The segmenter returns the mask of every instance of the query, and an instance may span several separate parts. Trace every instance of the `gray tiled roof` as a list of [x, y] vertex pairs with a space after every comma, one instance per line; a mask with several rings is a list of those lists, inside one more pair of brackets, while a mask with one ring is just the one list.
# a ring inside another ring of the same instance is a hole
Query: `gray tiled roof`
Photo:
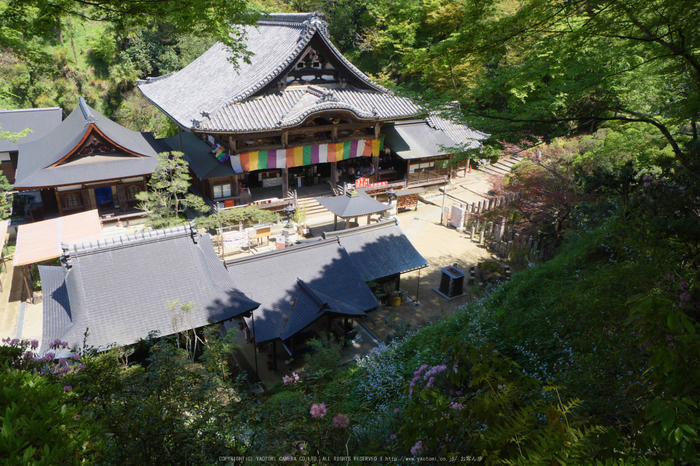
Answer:
[[474, 130], [464, 125], [458, 124], [434, 114], [431, 114], [426, 120], [427, 124], [433, 128], [440, 130], [446, 133], [454, 143], [464, 145], [464, 149], [477, 149], [483, 145], [478, 141], [486, 140], [490, 135], [479, 131]]
[[441, 147], [452, 147], [457, 144], [444, 132], [433, 128], [426, 124], [425, 120], [414, 120], [409, 122], [398, 122], [392, 125], [388, 125], [383, 128], [385, 136], [385, 145], [389, 147], [403, 159], [410, 159], [444, 155], [450, 154], [452, 152]]
[[[151, 174], [156, 166], [158, 152], [170, 150], [156, 141], [150, 133], [141, 133], [127, 129], [110, 120], [93, 109], [80, 96], [78, 107], [61, 123], [41, 139], [19, 145], [19, 153], [15, 187], [20, 188], [31, 188], [78, 184], [93, 181], [117, 179], [127, 177]], [[108, 139], [118, 146], [138, 154], [143, 157], [123, 154], [100, 155], [66, 163], [52, 168], [47, 168], [75, 150], [93, 123]]]
[[[127, 345], [147, 337], [150, 331], [157, 330], [162, 335], [172, 334], [179, 330], [206, 326], [210, 321], [219, 322], [231, 319], [257, 308], [259, 304], [249, 299], [238, 290], [217, 258], [208, 235], [198, 238], [189, 226], [184, 226], [70, 246], [68, 267], [41, 267], [40, 271], [44, 292], [43, 348], [56, 338], [66, 341], [72, 346], [82, 346], [84, 331], [89, 328], [88, 345], [103, 348], [110, 344]], [[181, 304], [192, 303], [194, 308], [178, 325], [173, 322], [174, 315], [166, 307], [176, 300]]]
[[368, 196], [364, 191], [357, 191], [357, 196], [341, 195], [340, 196], [316, 198], [314, 199], [338, 217], [345, 218], [359, 217], [381, 212], [385, 211], [390, 207]]
[[[368, 90], [362, 90], [350, 87], [342, 89], [337, 85], [328, 85], [323, 87], [312, 85], [307, 87], [289, 88], [282, 92], [274, 92], [261, 96], [251, 98], [243, 102], [225, 105], [209, 119], [202, 118], [200, 130], [223, 131], [252, 131], [273, 130], [297, 125], [303, 122], [309, 115], [329, 110], [348, 110], [360, 119], [369, 120], [385, 120], [407, 118], [419, 113], [419, 108], [408, 99], [389, 94]], [[326, 100], [319, 96], [317, 89], [325, 89]]]
[[[258, 27], [246, 27], [246, 48], [253, 54], [250, 65], [240, 60], [238, 72], [229, 60], [230, 54], [221, 43], [217, 43], [200, 57], [180, 71], [165, 76], [139, 81], [137, 86], [144, 95], [182, 127], [197, 130], [240, 132], [275, 130], [296, 125], [311, 113], [334, 109], [349, 110], [361, 119], [381, 120], [411, 117], [417, 113], [417, 107], [407, 99], [393, 96], [384, 88], [376, 84], [344, 58], [327, 37], [327, 24], [316, 14], [272, 14], [269, 19], [259, 21]], [[312, 95], [317, 91], [296, 87], [256, 96], [295, 62], [314, 38], [318, 38], [340, 64], [360, 82], [365, 92], [350, 88], [339, 90], [336, 85], [308, 86], [331, 90], [335, 96]]]
[[376, 299], [358, 273], [345, 250], [336, 241], [330, 240], [273, 251], [226, 262], [227, 268], [237, 287], [247, 292], [252, 299], [261, 303], [259, 309], [254, 312], [254, 322], [246, 317], [248, 327], [254, 330], [257, 343], [280, 338], [285, 339], [305, 328], [319, 318], [329, 313], [352, 316], [360, 316], [379, 305]]
[[19, 143], [26, 143], [34, 141], [41, 138], [61, 123], [62, 119], [62, 109], [58, 107], [50, 108], [23, 109], [17, 110], [0, 110], [0, 130], [13, 133], [17, 133], [27, 128], [33, 130], [15, 143], [8, 139], [4, 140], [0, 138], [0, 152], [16, 151]]
[[[174, 151], [180, 151], [184, 153], [184, 158], [188, 163], [192, 170], [200, 180], [211, 178], [232, 176], [236, 174], [230, 163], [222, 163], [218, 161], [212, 152], [212, 148], [208, 144], [192, 133], [182, 132], [181, 134], [173, 136], [163, 141]], [[180, 137], [182, 141], [182, 149], [180, 149]]]
[[367, 281], [379, 279], [428, 266], [428, 262], [423, 258], [403, 232], [396, 222], [384, 222], [335, 232], [325, 232], [322, 238], [337, 238], [342, 246], [348, 253], [353, 263], [363, 279]]

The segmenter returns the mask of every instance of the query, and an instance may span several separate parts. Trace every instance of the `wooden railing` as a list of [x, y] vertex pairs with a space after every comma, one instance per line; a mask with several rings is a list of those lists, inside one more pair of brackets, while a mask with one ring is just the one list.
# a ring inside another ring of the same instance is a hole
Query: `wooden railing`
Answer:
[[427, 171], [421, 171], [423, 172], [409, 173], [407, 179], [407, 187], [414, 186], [431, 184], [448, 183], [448, 177], [447, 173], [438, 173]]

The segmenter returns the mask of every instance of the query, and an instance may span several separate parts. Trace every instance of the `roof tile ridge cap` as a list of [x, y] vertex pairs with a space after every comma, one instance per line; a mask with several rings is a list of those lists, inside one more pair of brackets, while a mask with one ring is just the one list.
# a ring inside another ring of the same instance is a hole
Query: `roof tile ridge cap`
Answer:
[[295, 114], [288, 114], [278, 122], [281, 125], [295, 125], [312, 113], [328, 109], [341, 109], [350, 110], [356, 113], [360, 118], [372, 119], [378, 116], [345, 102], [326, 101], [315, 105], [312, 108], [303, 110]]
[[74, 244], [70, 250], [71, 254], [80, 255], [87, 255], [99, 252], [113, 249], [117, 249], [134, 245], [160, 241], [177, 237], [189, 235], [189, 226], [185, 225], [163, 229], [137, 232], [133, 234], [87, 242]]
[[79, 96], [78, 105], [82, 113], [86, 123], [94, 123], [97, 121], [96, 116], [92, 114], [91, 109], [85, 100], [83, 96]]
[[325, 301], [318, 296], [317, 293], [324, 293], [320, 291], [315, 289], [298, 277], [296, 279], [299, 286], [315, 303], [320, 308], [319, 311], [323, 310], [324, 305], [328, 306], [328, 302]]
[[273, 26], [277, 26], [290, 27], [302, 29], [304, 28], [304, 22], [280, 21], [270, 20], [266, 19], [258, 20], [258, 25]]
[[303, 49], [309, 43], [315, 32], [312, 28], [311, 32], [304, 30], [298, 39], [297, 45], [294, 49], [284, 61], [276, 67], [262, 79], [257, 82], [256, 84], [240, 93], [232, 96], [226, 96], [216, 103], [213, 110], [208, 113], [215, 115], [224, 107], [241, 102], [254, 94], [280, 75], [292, 61], [296, 59]]
[[391, 95], [395, 95], [392, 91], [374, 82], [366, 75], [360, 70], [353, 65], [335, 46], [326, 35], [320, 34], [322, 39], [331, 50], [333, 54], [337, 56], [341, 62], [347, 66], [352, 71], [363, 81], [371, 87], [378, 91]]
[[58, 110], [62, 110], [62, 108], [60, 107], [40, 107], [36, 108], [13, 109], [0, 108], [0, 113], [23, 112], [30, 112]]
[[147, 77], [144, 79], [138, 79], [137, 81], [137, 85], [140, 84], [150, 84], [150, 83], [165, 79], [177, 73], [178, 72], [170, 72], [165, 75], [154, 77]]

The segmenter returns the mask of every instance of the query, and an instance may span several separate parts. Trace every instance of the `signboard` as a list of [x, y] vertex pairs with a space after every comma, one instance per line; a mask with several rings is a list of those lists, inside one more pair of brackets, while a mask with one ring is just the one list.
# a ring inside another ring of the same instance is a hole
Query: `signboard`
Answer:
[[388, 181], [382, 181], [380, 182], [371, 183], [367, 186], [372, 187], [383, 186], [388, 184]]
[[451, 210], [450, 221], [451, 225], [457, 228], [463, 228], [465, 222], [467, 217], [467, 213], [465, 209], [457, 205], [453, 205]]
[[361, 178], [363, 177], [356, 179], [355, 185], [356, 189], [358, 187], [368, 187], [369, 185], [369, 178]]
[[224, 200], [224, 208], [230, 208], [235, 206], [236, 204], [235, 200], [233, 199], [227, 199], [229, 200]]
[[223, 234], [223, 243], [225, 249], [229, 249], [240, 248], [248, 246], [249, 242], [249, 235], [247, 231], [242, 231], [240, 232], [231, 232]]

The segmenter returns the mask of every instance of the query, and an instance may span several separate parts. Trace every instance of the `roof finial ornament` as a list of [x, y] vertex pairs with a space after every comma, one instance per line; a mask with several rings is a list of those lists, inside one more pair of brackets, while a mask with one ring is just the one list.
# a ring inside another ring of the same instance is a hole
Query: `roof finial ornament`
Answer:
[[309, 14], [307, 20], [303, 22], [304, 28], [303, 35], [314, 31], [318, 31], [328, 37], [328, 25], [323, 19], [323, 12], [316, 11]]
[[79, 102], [78, 103], [80, 108], [87, 123], [92, 123], [96, 122], [96, 118], [95, 117], [90, 111], [90, 109], [85, 100], [84, 97], [80, 96], [79, 98]]

